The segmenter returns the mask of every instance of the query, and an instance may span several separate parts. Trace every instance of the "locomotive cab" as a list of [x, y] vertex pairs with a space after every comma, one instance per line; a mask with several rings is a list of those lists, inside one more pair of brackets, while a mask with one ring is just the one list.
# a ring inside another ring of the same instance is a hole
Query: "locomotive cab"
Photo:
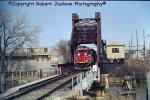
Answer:
[[79, 46], [75, 49], [74, 58], [75, 56], [74, 61], [74, 62], [77, 67], [84, 68], [89, 68], [90, 65], [94, 64], [95, 60], [95, 56], [94, 52], [95, 54], [94, 50], [89, 48], [90, 47], [83, 46]]
[[75, 63], [87, 63], [88, 61], [88, 55], [87, 51], [83, 50], [80, 50], [76, 52], [75, 55]]

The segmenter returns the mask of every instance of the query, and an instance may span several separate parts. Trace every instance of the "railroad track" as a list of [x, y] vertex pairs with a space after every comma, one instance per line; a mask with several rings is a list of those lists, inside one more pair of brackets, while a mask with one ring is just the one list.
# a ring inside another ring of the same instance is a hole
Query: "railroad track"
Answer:
[[72, 77], [74, 77], [76, 75], [80, 73], [81, 72], [74, 72], [74, 73], [66, 75], [61, 75], [49, 80], [36, 84], [26, 87], [19, 89], [19, 91], [6, 97], [5, 100], [11, 100], [9, 99], [13, 100], [11, 99], [16, 100], [40, 100], [46, 97], [56, 90], [68, 84], [70, 83], [68, 82], [71, 82]]

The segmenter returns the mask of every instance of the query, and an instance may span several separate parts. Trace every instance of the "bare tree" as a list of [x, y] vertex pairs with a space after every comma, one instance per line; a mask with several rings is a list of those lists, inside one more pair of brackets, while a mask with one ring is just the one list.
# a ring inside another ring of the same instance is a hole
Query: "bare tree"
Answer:
[[131, 75], [132, 77], [133, 73], [134, 71], [135, 73], [135, 77], [139, 80], [143, 81], [143, 79], [146, 79], [146, 72], [148, 72], [150, 70], [149, 65], [150, 67], [150, 62], [145, 60], [127, 60], [123, 65], [119, 65], [121, 66], [117, 68], [112, 71], [112, 74], [115, 74], [117, 76], [122, 76]]
[[1, 10], [0, 13], [0, 72], [4, 72], [3, 73], [7, 70], [7, 61], [9, 56], [11, 56], [17, 51], [21, 48], [33, 45], [34, 44], [38, 43], [37, 37], [37, 33], [40, 31], [36, 26], [34, 27], [29, 26], [26, 16], [22, 14], [18, 13], [17, 13], [14, 15], [7, 11]]
[[56, 57], [60, 57], [58, 58], [62, 61], [60, 62], [67, 63], [69, 60], [69, 53], [68, 55], [69, 51], [68, 41], [66, 40], [61, 39], [61, 40], [58, 41], [56, 45], [56, 47], [53, 47], [53, 51], [54, 49], [56, 53], [57, 51], [58, 56]]

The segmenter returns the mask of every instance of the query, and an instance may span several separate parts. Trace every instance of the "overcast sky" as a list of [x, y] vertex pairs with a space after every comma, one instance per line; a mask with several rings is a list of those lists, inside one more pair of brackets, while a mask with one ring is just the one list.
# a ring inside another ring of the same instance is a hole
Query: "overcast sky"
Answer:
[[[40, 44], [38, 44], [42, 47], [48, 47], [48, 48], [55, 45], [60, 39], [65, 39], [69, 40], [71, 35], [72, 25], [72, 13], [78, 13], [79, 17], [82, 18], [90, 18], [95, 17], [95, 12], [100, 12], [102, 17], [101, 21], [102, 35], [103, 40], [106, 40], [108, 43], [112, 41], [117, 41], [129, 46], [129, 42], [132, 34], [133, 38], [133, 44], [136, 45], [136, 40], [135, 35], [137, 30], [141, 43], [139, 44], [143, 44], [142, 32], [145, 31], [146, 36], [148, 35], [150, 36], [150, 1], [106, 1], [106, 5], [98, 6], [96, 7], [92, 6], [88, 7], [84, 6], [76, 6], [74, 5], [66, 7], [64, 6], [56, 6], [52, 5], [46, 6], [36, 6], [36, 2], [41, 2], [39, 1], [30, 1], [30, 4], [31, 3], [35, 3], [34, 5], [28, 7], [24, 6], [23, 7], [19, 7], [15, 4], [20, 3], [28, 3], [29, 1], [16, 1], [12, 4], [8, 1], [0, 1], [0, 9], [6, 9], [11, 12], [18, 12], [25, 13], [28, 17], [29, 21], [34, 25], [38, 25], [42, 28], [42, 32], [39, 35]], [[146, 44], [148, 48], [148, 46], [150, 42], [150, 37], [147, 37], [146, 38]], [[70, 3], [74, 4], [74, 1], [65, 1], [66, 3]], [[54, 1], [46, 1], [44, 2], [50, 3], [50, 2], [54, 4]], [[98, 1], [88, 1], [91, 3], [95, 3]], [[86, 1], [80, 1], [80, 3], [81, 3]], [[100, 4], [103, 1], [99, 1]]]

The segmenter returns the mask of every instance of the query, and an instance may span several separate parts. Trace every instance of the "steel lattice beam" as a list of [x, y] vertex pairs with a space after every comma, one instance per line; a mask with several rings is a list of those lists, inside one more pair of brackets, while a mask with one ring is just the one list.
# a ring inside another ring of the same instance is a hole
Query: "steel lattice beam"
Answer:
[[83, 44], [90, 44], [92, 43], [97, 45], [97, 63], [98, 65], [101, 61], [102, 57], [101, 58], [102, 52], [101, 54], [102, 50], [102, 48], [103, 44], [102, 46], [101, 31], [101, 17], [100, 13], [95, 13], [95, 18], [91, 18], [79, 19], [79, 16], [75, 13], [73, 14], [72, 15], [72, 29], [71, 38], [69, 43], [70, 53], [69, 52], [70, 56], [70, 62], [73, 63], [74, 61], [74, 51], [78, 45]]

